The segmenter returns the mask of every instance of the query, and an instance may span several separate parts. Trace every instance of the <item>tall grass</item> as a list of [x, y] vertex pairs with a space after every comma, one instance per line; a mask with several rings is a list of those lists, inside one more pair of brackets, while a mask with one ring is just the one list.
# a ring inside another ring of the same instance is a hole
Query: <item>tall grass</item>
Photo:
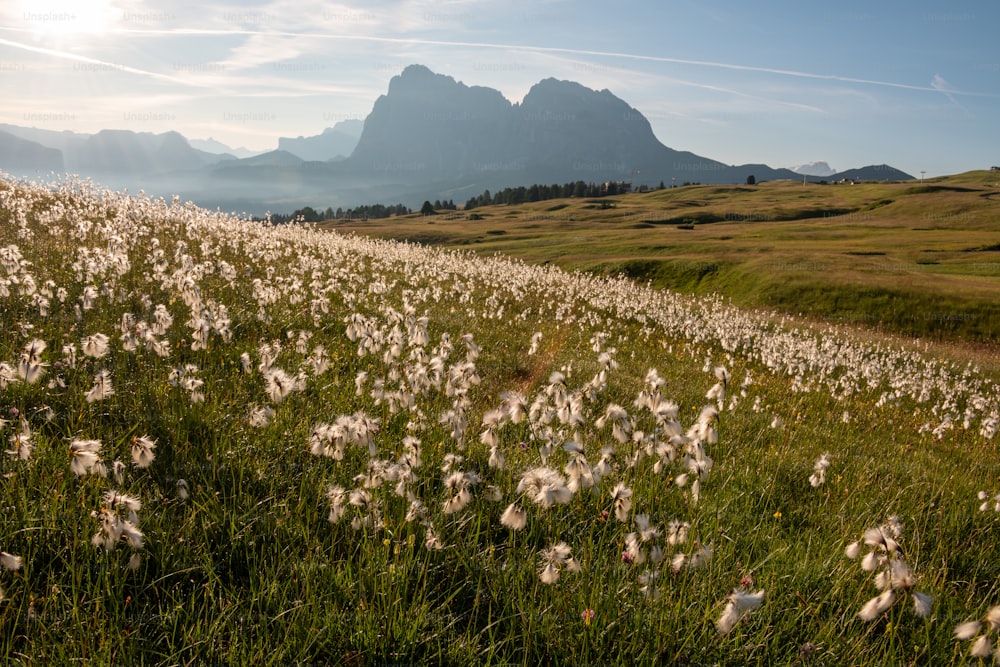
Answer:
[[[1000, 392], [993, 377], [937, 359], [833, 333], [818, 337], [711, 299], [689, 299], [615, 280], [327, 233], [301, 225], [271, 227], [170, 203], [95, 191], [73, 182], [46, 187], [6, 181], [0, 187], [0, 281], [3, 437], [13, 453], [2, 455], [0, 551], [20, 557], [22, 567], [0, 570], [0, 655], [12, 664], [566, 664], [963, 664], [969, 647], [951, 637], [956, 624], [983, 616], [998, 600], [998, 513], [979, 510], [978, 491], [1000, 492], [994, 435]], [[869, 622], [857, 614], [878, 589], [844, 547], [894, 514], [916, 588], [935, 600], [927, 618], [901, 603]], [[100, 515], [112, 490], [141, 500], [135, 523], [145, 541], [94, 546]], [[570, 481], [572, 469], [600, 478], [545, 505], [518, 487], [526, 472], [545, 465]], [[106, 474], [73, 474], [69, 445], [75, 440], [98, 440]], [[566, 543], [581, 571], [562, 564], [557, 582], [544, 583], [542, 555], [557, 543]], [[764, 598], [726, 633], [719, 631], [727, 602], [762, 590]], [[152, 463], [140, 468], [131, 446], [142, 435], [157, 442]], [[106, 356], [85, 356], [82, 340], [98, 332], [110, 338]], [[108, 370], [115, 393], [86, 401], [98, 373]], [[500, 521], [510, 503], [528, 515], [523, 530], [511, 530]], [[459, 510], [449, 474], [461, 472], [471, 499]], [[829, 453], [823, 484], [809, 484], [816, 460]], [[341, 515], [331, 522], [332, 486], [344, 489]], [[612, 495], [621, 486], [632, 492], [625, 512]], [[154, 332], [159, 304], [173, 319]], [[27, 350], [34, 340], [46, 343], [35, 364]], [[27, 434], [33, 447], [26, 458], [16, 450]], [[685, 540], [670, 529], [687, 523]]]

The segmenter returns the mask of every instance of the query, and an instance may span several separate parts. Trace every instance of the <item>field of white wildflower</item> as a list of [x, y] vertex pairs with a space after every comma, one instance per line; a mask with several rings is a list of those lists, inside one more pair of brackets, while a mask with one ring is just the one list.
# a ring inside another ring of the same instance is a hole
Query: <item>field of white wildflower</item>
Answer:
[[940, 665], [1000, 661], [995, 642], [1000, 625], [1000, 462], [997, 457], [1000, 387], [988, 374], [909, 347], [870, 342], [846, 331], [801, 329], [711, 298], [691, 299], [618, 280], [324, 232], [299, 224], [271, 226], [174, 202], [102, 191], [74, 180], [41, 185], [4, 179], [0, 183], [0, 464], [0, 659], [7, 664], [655, 664]]

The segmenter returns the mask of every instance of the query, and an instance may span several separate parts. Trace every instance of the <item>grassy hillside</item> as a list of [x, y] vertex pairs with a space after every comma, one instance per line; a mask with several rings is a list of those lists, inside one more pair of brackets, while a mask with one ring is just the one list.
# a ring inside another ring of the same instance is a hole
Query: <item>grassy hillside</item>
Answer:
[[[639, 664], [963, 664], [996, 635], [1000, 582], [1000, 471], [996, 459], [1000, 390], [995, 374], [922, 351], [831, 329], [810, 330], [713, 299], [655, 291], [626, 280], [334, 233], [302, 225], [271, 227], [182, 205], [89, 190], [75, 183], [46, 187], [3, 181], [0, 185], [0, 431], [7, 450], [0, 454], [0, 658], [7, 664]], [[985, 623], [956, 639], [955, 626], [980, 619]]]
[[[743, 306], [771, 308], [816, 319], [930, 339], [990, 342], [1000, 339], [1000, 175], [984, 171], [918, 182], [814, 185], [776, 181], [753, 186], [693, 186], [593, 200], [568, 199], [513, 206], [494, 206], [426, 218], [418, 215], [374, 221], [337, 223], [334, 228], [383, 237], [473, 250], [482, 256], [500, 252], [534, 263], [546, 263], [606, 275], [619, 275], [692, 294], [721, 293]], [[469, 212], [482, 219], [469, 221]]]

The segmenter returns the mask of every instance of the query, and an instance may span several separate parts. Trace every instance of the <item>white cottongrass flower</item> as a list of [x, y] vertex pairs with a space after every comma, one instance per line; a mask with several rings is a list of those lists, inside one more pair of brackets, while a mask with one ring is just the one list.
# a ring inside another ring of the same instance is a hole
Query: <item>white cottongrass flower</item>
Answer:
[[515, 503], [511, 503], [503, 512], [500, 520], [501, 524], [511, 530], [516, 531], [523, 529], [526, 526], [527, 516], [524, 510]]
[[735, 589], [727, 598], [728, 602], [716, 624], [717, 631], [721, 634], [729, 634], [738, 621], [760, 606], [765, 596], [765, 590], [759, 590], [752, 593], [739, 589]]
[[248, 421], [249, 425], [256, 428], [262, 428], [268, 426], [275, 413], [274, 409], [270, 406], [253, 406], [250, 411]]
[[[48, 345], [42, 339], [32, 339], [23, 349], [17, 372], [17, 376], [28, 384], [34, 384], [43, 376], [46, 364], [41, 361], [41, 355]], [[9, 371], [4, 371], [3, 376], [4, 376], [3, 385], [12, 384], [15, 380]]]
[[539, 573], [539, 577], [543, 584], [553, 584], [557, 582], [563, 569], [569, 572], [580, 572], [581, 568], [579, 564], [572, 556], [570, 547], [564, 542], [559, 542], [540, 551], [541, 567]]
[[983, 624], [978, 621], [966, 621], [968, 622], [958, 624], [955, 628], [955, 639], [971, 639], [979, 633], [979, 628], [983, 627]]
[[488, 465], [490, 468], [494, 468], [498, 470], [502, 470], [505, 463], [505, 457], [496, 444], [490, 447], [490, 455], [488, 461]]
[[815, 488], [817, 488], [826, 482], [826, 471], [830, 465], [830, 459], [829, 454], [825, 453], [820, 456], [814, 464], [814, 472], [809, 478], [810, 484]]
[[147, 435], [139, 436], [133, 438], [130, 446], [132, 459], [136, 466], [140, 468], [146, 468], [150, 466], [155, 457], [153, 450], [156, 448], [156, 441], [151, 438]]
[[444, 548], [444, 544], [433, 527], [429, 522], [425, 522], [425, 548], [432, 551], [441, 550]]
[[686, 543], [690, 528], [690, 523], [676, 520], [672, 520], [668, 523], [667, 532], [667, 536], [666, 540], [668, 545], [675, 546]]
[[181, 478], [176, 481], [175, 486], [177, 495], [180, 500], [185, 500], [189, 498], [189, 487], [188, 483], [185, 479]]
[[933, 606], [933, 596], [913, 590], [915, 583], [915, 578], [911, 569], [903, 558], [903, 551], [898, 542], [902, 533], [901, 525], [897, 517], [891, 516], [883, 525], [865, 530], [862, 539], [848, 545], [845, 549], [845, 556], [855, 560], [860, 554], [862, 542], [873, 549], [861, 559], [861, 566], [864, 571], [871, 572], [878, 570], [874, 578], [875, 587], [882, 592], [864, 604], [858, 615], [862, 620], [872, 621], [878, 618], [903, 597], [908, 596], [912, 597], [914, 614], [924, 619], [930, 616]]
[[622, 522], [626, 522], [632, 505], [631, 501], [632, 491], [630, 488], [626, 487], [624, 483], [619, 483], [614, 488], [611, 493], [615, 517]]
[[5, 552], [0, 552], [0, 566], [7, 570], [12, 571], [21, 569], [23, 562], [22, 557]]
[[296, 389], [296, 381], [283, 370], [279, 368], [268, 368], [264, 373], [264, 384], [265, 392], [273, 403], [277, 404], [284, 400], [292, 391]]
[[533, 355], [537, 353], [542, 337], [542, 332], [535, 332], [531, 337], [530, 342], [530, 346], [527, 355]]
[[933, 597], [924, 593], [914, 591], [911, 595], [913, 600], [914, 608], [914, 612], [918, 617], [925, 618], [929, 617], [932, 611], [933, 605]]
[[1000, 632], [1000, 604], [989, 609], [982, 620], [969, 621], [958, 625], [954, 630], [954, 635], [957, 640], [968, 640], [976, 638], [969, 650], [969, 656], [979, 658], [985, 658], [993, 654], [995, 659], [1000, 663], [1000, 655], [995, 654], [993, 635]]
[[101, 461], [99, 453], [103, 444], [98, 440], [73, 439], [68, 447], [72, 458], [70, 466], [72, 472], [78, 476], [95, 473], [101, 476], [106, 476], [106, 471]]
[[546, 509], [558, 504], [568, 504], [574, 495], [566, 485], [566, 481], [562, 474], [550, 468], [544, 467], [537, 467], [526, 471], [522, 476], [517, 487], [517, 492], [522, 493], [538, 505]]
[[957, 625], [954, 631], [954, 636], [960, 640], [967, 640], [972, 638], [977, 635], [982, 625], [979, 621], [970, 621]]
[[654, 541], [659, 538], [659, 532], [650, 522], [648, 515], [644, 514], [634, 516], [634, 522], [637, 530], [627, 535], [625, 541], [625, 552], [632, 563], [641, 564], [648, 560], [657, 565], [663, 558], [662, 550]]
[[116, 393], [112, 384], [110, 371], [103, 369], [95, 376], [94, 385], [85, 395], [85, 400], [89, 403], [102, 400]]
[[86, 337], [81, 340], [81, 349], [84, 355], [93, 358], [101, 358], [107, 355], [109, 350], [109, 337], [102, 333], [97, 333]]
[[991, 498], [986, 491], [980, 491], [977, 495], [979, 500], [983, 501], [979, 507], [979, 512], [985, 512], [989, 510], [992, 503], [993, 510], [996, 512], [1000, 512], [1000, 492]]
[[112, 475], [115, 482], [119, 486], [124, 484], [124, 474], [126, 466], [124, 462], [116, 459], [116, 460], [112, 462]]
[[470, 488], [479, 482], [479, 477], [475, 473], [455, 471], [449, 474], [445, 479], [445, 486], [452, 494], [450, 498], [445, 501], [443, 508], [444, 514], [453, 514], [463, 510], [472, 501], [473, 497]]
[[992, 654], [994, 649], [993, 644], [989, 636], [985, 635], [980, 635], [970, 648], [969, 654], [971, 657], [982, 658], [987, 658]]
[[329, 507], [328, 522], [335, 523], [339, 522], [346, 512], [347, 508], [346, 504], [347, 494], [344, 488], [336, 485], [331, 485], [327, 491], [327, 496]]
[[20, 430], [14, 433], [9, 439], [13, 449], [6, 450], [6, 453], [21, 460], [28, 460], [31, 456], [34, 446], [33, 438], [29, 423], [21, 416], [20, 423]]
[[4, 362], [0, 362], [0, 390], [5, 389], [14, 384], [17, 384], [21, 379], [16, 369]]
[[877, 596], [866, 603], [859, 612], [858, 615], [863, 621], [873, 621], [884, 613], [892, 606], [896, 599], [894, 590], [890, 588], [884, 591]]

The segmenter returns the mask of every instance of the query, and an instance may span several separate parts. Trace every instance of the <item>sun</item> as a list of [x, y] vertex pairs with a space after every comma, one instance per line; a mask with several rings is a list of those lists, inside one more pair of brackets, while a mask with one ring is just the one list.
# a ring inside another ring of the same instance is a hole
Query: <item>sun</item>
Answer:
[[111, 30], [121, 15], [121, 10], [113, 6], [112, 0], [20, 0], [20, 9], [19, 16], [25, 27], [31, 30], [37, 37], [87, 35], [101, 35]]

